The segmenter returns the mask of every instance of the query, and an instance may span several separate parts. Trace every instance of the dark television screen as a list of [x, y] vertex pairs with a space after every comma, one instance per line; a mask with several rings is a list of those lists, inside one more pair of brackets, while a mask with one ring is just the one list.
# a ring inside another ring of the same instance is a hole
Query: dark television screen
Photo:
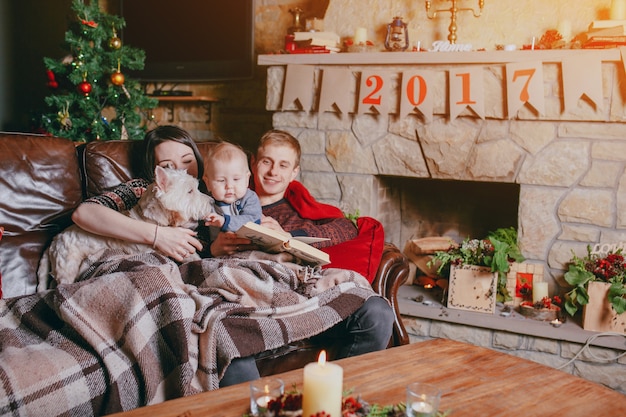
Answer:
[[121, 35], [124, 44], [142, 49], [146, 52], [145, 69], [132, 74], [136, 78], [143, 81], [166, 82], [203, 81], [221, 81], [251, 78], [253, 73], [254, 57], [254, 0], [120, 0], [120, 13], [126, 23]]

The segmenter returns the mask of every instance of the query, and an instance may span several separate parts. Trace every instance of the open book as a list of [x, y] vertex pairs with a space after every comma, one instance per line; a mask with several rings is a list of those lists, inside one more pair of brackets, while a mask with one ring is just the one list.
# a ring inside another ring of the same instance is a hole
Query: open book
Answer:
[[324, 238], [308, 237], [300, 236], [296, 237], [292, 236], [288, 233], [275, 230], [260, 225], [253, 222], [248, 222], [239, 229], [236, 233], [239, 237], [248, 239], [265, 251], [271, 253], [288, 252], [294, 256], [308, 263], [318, 265], [325, 265], [330, 263], [330, 258], [328, 254], [308, 244], [323, 241], [330, 239]]

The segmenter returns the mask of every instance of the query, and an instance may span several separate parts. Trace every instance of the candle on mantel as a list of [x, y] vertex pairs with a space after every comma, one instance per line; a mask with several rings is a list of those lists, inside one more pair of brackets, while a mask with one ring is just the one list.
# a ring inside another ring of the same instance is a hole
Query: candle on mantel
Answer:
[[532, 293], [532, 297], [533, 303], [535, 303], [539, 302], [544, 299], [542, 298], [548, 297], [548, 283], [546, 282], [534, 282], [533, 284]]
[[572, 31], [571, 24], [569, 20], [563, 20], [559, 22], [557, 29], [560, 34], [561, 34], [564, 41], [568, 42], [571, 40], [572, 36]]
[[626, 20], [626, 0], [612, 0], [611, 4], [610, 13], [610, 18], [613, 20]]
[[326, 353], [323, 349], [320, 353], [317, 363], [309, 363], [304, 368], [302, 403], [302, 416], [311, 416], [323, 411], [328, 415], [333, 416], [341, 416], [343, 380], [343, 369], [338, 365], [326, 362]]
[[355, 33], [354, 40], [353, 40], [355, 45], [364, 44], [366, 43], [367, 39], [367, 29], [362, 27], [358, 27], [360, 28], [357, 28]]

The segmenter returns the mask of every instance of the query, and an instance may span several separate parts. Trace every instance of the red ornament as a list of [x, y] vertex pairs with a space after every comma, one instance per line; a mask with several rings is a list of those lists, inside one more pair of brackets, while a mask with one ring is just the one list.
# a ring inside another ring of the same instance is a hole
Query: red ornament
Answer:
[[121, 86], [124, 84], [125, 78], [123, 74], [119, 71], [115, 71], [117, 72], [112, 73], [110, 77], [111, 83], [117, 86]]
[[85, 80], [78, 84], [77, 89], [79, 92], [86, 96], [92, 91], [92, 85], [88, 82]]
[[55, 74], [50, 70], [47, 70], [47, 76], [48, 80], [47, 85], [48, 87], [54, 89], [58, 88], [58, 83], [55, 78]]

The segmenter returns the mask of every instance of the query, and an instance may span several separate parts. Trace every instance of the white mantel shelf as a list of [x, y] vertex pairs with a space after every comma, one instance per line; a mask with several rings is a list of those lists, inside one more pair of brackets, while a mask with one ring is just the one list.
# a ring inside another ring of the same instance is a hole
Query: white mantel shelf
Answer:
[[268, 66], [297, 64], [316, 65], [405, 65], [426, 64], [430, 65], [445, 64], [487, 64], [508, 63], [529, 61], [554, 62], [560, 62], [566, 59], [583, 54], [590, 60], [613, 61], [621, 61], [620, 49], [611, 49], [537, 50], [502, 51], [448, 52], [380, 52], [309, 54], [278, 54], [258, 55], [257, 65]]

